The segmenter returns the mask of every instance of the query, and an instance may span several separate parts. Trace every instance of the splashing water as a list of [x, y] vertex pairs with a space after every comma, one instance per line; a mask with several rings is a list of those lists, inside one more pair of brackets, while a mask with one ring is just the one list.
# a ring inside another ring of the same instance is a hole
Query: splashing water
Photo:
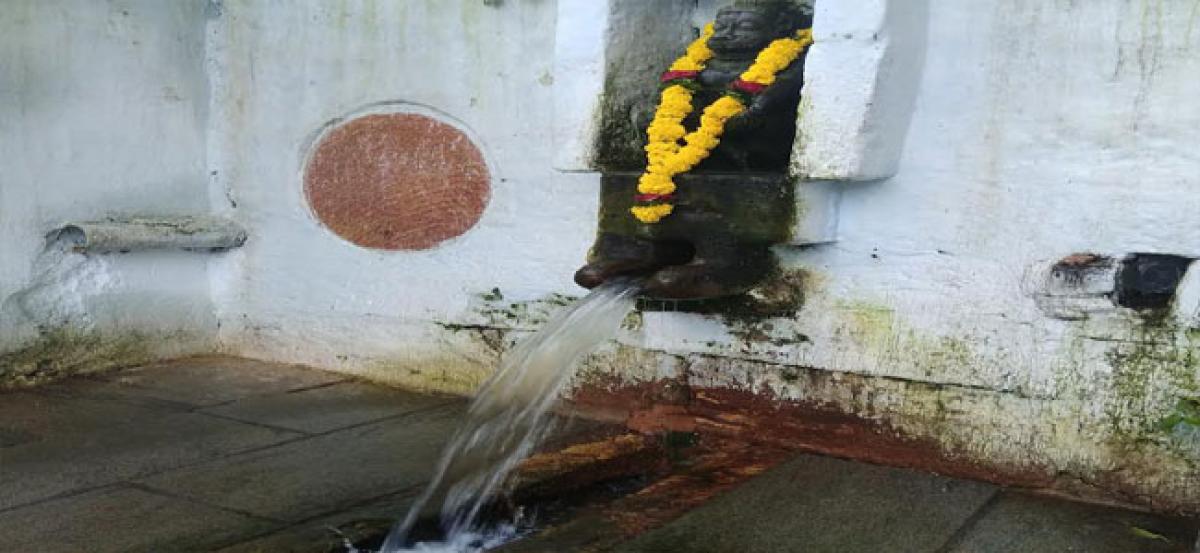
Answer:
[[[541, 330], [517, 344], [503, 359], [497, 371], [481, 388], [470, 406], [465, 420], [445, 448], [433, 481], [387, 538], [380, 553], [424, 552], [473, 553], [497, 546], [515, 536], [517, 529], [509, 525], [490, 531], [479, 527], [478, 518], [481, 511], [495, 498], [508, 475], [546, 436], [551, 429], [549, 411], [581, 359], [602, 343], [612, 338], [633, 306], [638, 287], [630, 280], [617, 280], [604, 284], [566, 310], [551, 318]], [[404, 549], [409, 534], [430, 501], [443, 494], [445, 498], [440, 511], [441, 527], [447, 533], [445, 542], [433, 544], [426, 543]]]

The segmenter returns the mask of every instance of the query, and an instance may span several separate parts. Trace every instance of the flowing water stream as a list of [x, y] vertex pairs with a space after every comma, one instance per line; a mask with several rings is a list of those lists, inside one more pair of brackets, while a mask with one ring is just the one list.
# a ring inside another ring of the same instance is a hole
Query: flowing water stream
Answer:
[[[387, 538], [380, 553], [425, 552], [470, 553], [497, 546], [515, 537], [519, 531], [515, 524], [486, 528], [480, 523], [480, 514], [500, 493], [507, 477], [516, 466], [532, 452], [551, 430], [550, 410], [584, 356], [615, 335], [623, 320], [633, 307], [638, 288], [634, 281], [621, 280], [606, 283], [549, 320], [541, 330], [518, 343], [502, 360], [497, 372], [482, 386], [469, 408], [466, 418], [444, 450], [433, 480], [408, 513]], [[438, 512], [445, 539], [436, 543], [411, 544], [410, 533], [420, 518], [430, 515], [436, 498], [444, 498]]]

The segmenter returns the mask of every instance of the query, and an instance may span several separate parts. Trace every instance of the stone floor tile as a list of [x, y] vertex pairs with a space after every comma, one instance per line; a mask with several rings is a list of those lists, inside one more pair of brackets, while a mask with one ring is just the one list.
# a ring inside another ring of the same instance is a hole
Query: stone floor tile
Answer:
[[249, 397], [283, 393], [346, 381], [347, 377], [336, 373], [236, 358], [214, 356], [190, 358], [155, 364], [104, 375], [105, 385], [92, 387], [85, 392], [91, 396], [99, 394], [136, 398], [147, 398], [172, 402], [192, 406], [211, 406]]
[[386, 497], [335, 514], [301, 522], [263, 536], [222, 549], [218, 553], [310, 553], [330, 550], [344, 543], [343, 538], [353, 542], [366, 537], [374, 537], [381, 528], [390, 528], [392, 524], [406, 513], [420, 491], [416, 489]]
[[449, 406], [332, 433], [152, 477], [139, 481], [147, 486], [198, 499], [204, 502], [266, 517], [295, 522], [343, 509], [364, 499], [402, 491], [424, 483], [434, 470], [442, 447], [457, 425], [464, 409]]
[[[0, 510], [70, 492], [109, 484], [297, 438], [302, 434], [233, 421], [196, 413], [166, 412], [117, 403], [43, 397], [41, 402], [29, 402], [51, 422], [44, 425], [21, 423], [13, 425], [18, 429], [34, 429], [35, 438], [0, 450]], [[0, 427], [11, 422], [0, 420]]]
[[[375, 532], [403, 514], [434, 470], [442, 446], [456, 428], [466, 407], [463, 401], [410, 394], [306, 369], [210, 356], [162, 364], [124, 372], [67, 381], [40, 389], [0, 394], [0, 551], [207, 551], [224, 547], [224, 553], [275, 553], [323, 551], [339, 542], [335, 527], [353, 540]], [[609, 550], [617, 529], [594, 513], [508, 547], [514, 551], [611, 550], [625, 552], [873, 552], [938, 553], [1145, 552], [1191, 553], [1198, 523], [1004, 492], [986, 484], [806, 455], [775, 468], [658, 529]]]
[[450, 398], [416, 394], [358, 382], [344, 382], [326, 386], [293, 392], [246, 398], [231, 403], [204, 409], [203, 412], [311, 433], [321, 433], [425, 409], [455, 401]]
[[937, 551], [969, 518], [997, 492], [988, 484], [950, 479], [930, 474], [805, 455], [771, 470], [673, 522], [614, 549], [621, 552], [766, 553], [801, 551], [807, 553], [868, 553], [891, 552], [920, 553]]
[[1189, 553], [1200, 522], [1156, 516], [1144, 513], [1069, 502], [1015, 493], [1005, 493], [947, 549], [948, 553]]
[[113, 487], [0, 513], [0, 551], [38, 553], [103, 553], [207, 551], [236, 540], [238, 536], [270, 530], [277, 523], [209, 507], [141, 490], [124, 487]]
[[599, 552], [608, 550], [615, 543], [620, 543], [623, 530], [618, 524], [608, 517], [600, 514], [589, 513], [552, 528], [543, 529], [530, 536], [504, 545], [494, 550], [494, 553], [559, 553], [573, 551]]
[[139, 423], [147, 418], [157, 417], [162, 414], [161, 410], [116, 402], [92, 399], [58, 397], [29, 392], [0, 392], [0, 456], [4, 455], [4, 450], [38, 442], [59, 438], [81, 440], [88, 436], [113, 427]]

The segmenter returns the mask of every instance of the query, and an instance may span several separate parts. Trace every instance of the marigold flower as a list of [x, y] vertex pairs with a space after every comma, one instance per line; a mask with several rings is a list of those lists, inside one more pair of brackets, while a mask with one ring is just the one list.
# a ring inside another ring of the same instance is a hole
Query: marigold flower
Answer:
[[653, 142], [644, 147], [647, 154], [652, 157], [657, 156], [668, 156], [677, 152], [680, 146], [677, 142], [665, 142], [653, 143]]
[[672, 213], [674, 207], [670, 204], [661, 204], [650, 206], [636, 206], [631, 208], [632, 214], [640, 221], [644, 223], [656, 223]]
[[743, 112], [747, 108], [739, 99], [729, 96], [724, 96], [712, 104], [706, 111], [717, 117], [728, 119]]
[[650, 141], [655, 142], [666, 142], [675, 141], [686, 135], [686, 130], [682, 124], [656, 121], [646, 130]]
[[653, 173], [646, 173], [639, 179], [638, 192], [644, 194], [672, 194], [677, 188], [669, 176]]

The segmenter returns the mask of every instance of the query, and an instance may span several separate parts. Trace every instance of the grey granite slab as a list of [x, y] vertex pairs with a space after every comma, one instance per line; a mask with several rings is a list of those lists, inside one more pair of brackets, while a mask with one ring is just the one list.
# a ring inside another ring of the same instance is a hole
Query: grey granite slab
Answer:
[[136, 489], [117, 487], [95, 490], [81, 495], [0, 513], [0, 551], [38, 553], [106, 553], [207, 551], [235, 540], [241, 535], [265, 531], [277, 525], [276, 523]]

